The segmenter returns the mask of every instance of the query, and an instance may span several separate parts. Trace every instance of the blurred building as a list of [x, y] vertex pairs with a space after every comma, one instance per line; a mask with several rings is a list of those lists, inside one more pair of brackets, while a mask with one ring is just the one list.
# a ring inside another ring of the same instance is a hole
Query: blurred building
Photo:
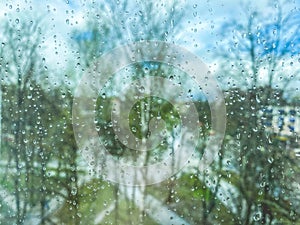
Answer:
[[262, 124], [265, 128], [267, 132], [270, 132], [279, 135], [283, 137], [296, 136], [294, 135], [300, 134], [300, 108], [298, 107], [284, 106], [280, 107], [272, 107], [264, 108], [261, 113], [261, 122]]
[[272, 107], [264, 108], [261, 112], [261, 122], [267, 132], [276, 139], [286, 143], [286, 147], [293, 152], [296, 157], [300, 157], [300, 145], [299, 141], [300, 131], [300, 107], [284, 106], [280, 107]]

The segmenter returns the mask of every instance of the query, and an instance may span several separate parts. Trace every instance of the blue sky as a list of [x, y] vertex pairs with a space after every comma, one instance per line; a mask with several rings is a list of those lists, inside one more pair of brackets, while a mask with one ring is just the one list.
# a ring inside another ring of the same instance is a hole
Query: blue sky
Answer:
[[[90, 14], [89, 6], [92, 0], [33, 0], [19, 0], [15, 1], [11, 0], [6, 0], [0, 2], [0, 19], [10, 18], [14, 21], [17, 18], [24, 18], [24, 13], [27, 17], [36, 18], [40, 16], [45, 27], [43, 35], [45, 39], [43, 54], [50, 68], [52, 64], [53, 70], [63, 71], [72, 66], [74, 57], [70, 45], [70, 35], [73, 29], [82, 29], [85, 23], [88, 18], [94, 16]], [[246, 4], [246, 1], [230, 0], [214, 0], [198, 1], [194, 0], [190, 1], [186, 0], [186, 13], [183, 19], [183, 28], [180, 33], [174, 39], [175, 43], [183, 46], [197, 55], [214, 70], [218, 67], [214, 59], [212, 52], [220, 38], [220, 34], [219, 25], [233, 18], [242, 21], [246, 19], [242, 10], [250, 7], [255, 8], [267, 14], [273, 9], [267, 5], [275, 5], [274, 1], [263, 0], [254, 2], [252, 0], [252, 5]], [[300, 6], [300, 0], [290, 4], [284, 4], [287, 10]], [[129, 2], [136, 4], [134, 0]]]

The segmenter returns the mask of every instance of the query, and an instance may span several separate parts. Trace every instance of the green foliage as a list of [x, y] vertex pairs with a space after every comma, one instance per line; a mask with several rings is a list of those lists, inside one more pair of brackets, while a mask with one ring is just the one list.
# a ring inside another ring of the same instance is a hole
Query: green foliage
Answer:
[[[166, 125], [167, 132], [172, 132], [175, 126], [180, 126], [179, 122], [180, 118], [178, 113], [172, 104], [161, 98], [150, 96], [152, 97], [147, 97], [140, 100], [136, 102], [131, 109], [129, 116], [129, 125], [134, 135], [140, 139], [145, 138], [149, 135], [149, 123], [152, 119], [156, 118], [157, 120], [161, 120], [165, 121]], [[141, 121], [143, 112], [142, 113], [141, 105], [145, 105], [146, 108], [149, 103], [150, 109], [146, 111], [149, 115], [148, 121], [145, 121], [146, 124], [148, 124], [148, 129], [144, 134], [143, 129], [143, 125]]]

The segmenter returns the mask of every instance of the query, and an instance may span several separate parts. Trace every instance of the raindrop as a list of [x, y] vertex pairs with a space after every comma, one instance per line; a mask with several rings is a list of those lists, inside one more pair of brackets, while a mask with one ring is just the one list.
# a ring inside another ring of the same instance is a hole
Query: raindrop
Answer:
[[72, 195], [76, 195], [77, 191], [77, 188], [73, 187], [71, 191], [71, 193]]
[[259, 221], [261, 217], [261, 214], [259, 213], [255, 213], [253, 217], [254, 221]]
[[256, 96], [256, 102], [259, 103], [261, 102], [258, 96]]
[[272, 144], [272, 140], [269, 136], [267, 139], [269, 144]]
[[161, 120], [161, 115], [159, 113], [156, 118], [158, 119], [156, 120]]
[[145, 90], [144, 86], [140, 86], [139, 90], [142, 94], [143, 92], [144, 94]]
[[269, 163], [271, 163], [275, 160], [274, 159], [273, 157], [269, 157], [268, 160]]

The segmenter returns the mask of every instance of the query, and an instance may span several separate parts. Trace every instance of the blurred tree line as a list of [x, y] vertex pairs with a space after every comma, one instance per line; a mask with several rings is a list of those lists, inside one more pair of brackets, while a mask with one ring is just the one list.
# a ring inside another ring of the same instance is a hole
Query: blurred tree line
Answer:
[[[2, 43], [0, 67], [2, 100], [1, 99], [2, 119], [1, 166], [1, 189], [7, 190], [9, 194], [13, 196], [14, 201], [8, 203], [12, 209], [0, 221], [5, 224], [28, 224], [32, 216], [38, 215], [40, 219], [40, 224], [45, 224], [52, 221], [48, 214], [50, 200], [59, 194], [70, 206], [70, 215], [74, 216], [74, 221], [78, 221], [76, 217], [78, 188], [77, 147], [73, 136], [71, 116], [72, 95], [68, 87], [61, 84], [55, 85], [49, 78], [49, 72], [45, 64], [45, 58], [41, 57], [42, 33], [42, 26], [38, 19], [29, 21], [23, 18], [16, 21], [8, 21], [1, 25], [2, 34], [1, 39]], [[78, 222], [72, 224], [79, 224]]]

